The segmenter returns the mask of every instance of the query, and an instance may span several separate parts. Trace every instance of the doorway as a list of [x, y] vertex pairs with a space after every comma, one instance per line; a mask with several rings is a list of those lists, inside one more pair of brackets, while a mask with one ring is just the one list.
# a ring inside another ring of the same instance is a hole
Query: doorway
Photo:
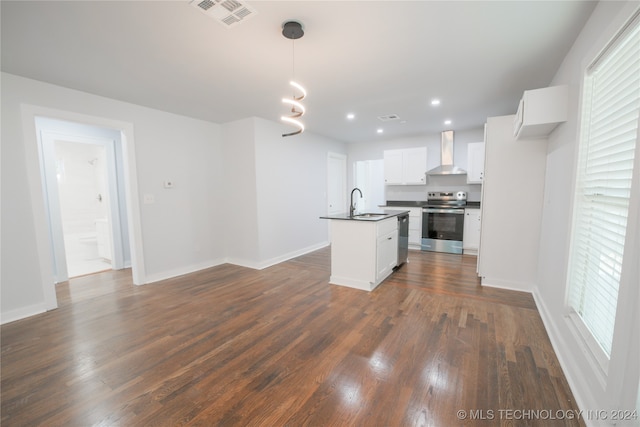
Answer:
[[386, 204], [384, 188], [384, 161], [381, 159], [377, 160], [372, 160], [358, 161], [354, 162], [354, 186], [360, 188], [363, 194], [362, 198], [359, 202], [358, 206], [360, 210], [376, 210], [380, 206]]
[[347, 184], [346, 180], [347, 160], [347, 156], [343, 154], [328, 152], [327, 175], [327, 214], [331, 215], [346, 212], [346, 196]]
[[52, 249], [55, 283], [63, 282], [70, 278], [112, 269], [119, 269], [131, 266], [126, 214], [126, 199], [118, 182], [122, 183], [122, 156], [120, 132], [81, 124], [46, 118], [38, 117], [36, 122], [41, 160], [42, 182]]
[[76, 277], [112, 269], [111, 224], [109, 217], [109, 207], [106, 148], [102, 145], [59, 140], [55, 141], [56, 171], [67, 272], [69, 278]]

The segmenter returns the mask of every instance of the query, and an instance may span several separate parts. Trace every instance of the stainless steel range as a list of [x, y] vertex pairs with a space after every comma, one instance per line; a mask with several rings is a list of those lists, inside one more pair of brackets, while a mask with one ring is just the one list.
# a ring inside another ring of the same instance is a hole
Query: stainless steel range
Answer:
[[428, 195], [427, 205], [422, 209], [422, 230], [421, 249], [427, 251], [444, 252], [458, 254], [462, 254], [463, 250], [464, 209], [467, 203], [467, 193], [463, 191], [455, 192], [429, 192]]

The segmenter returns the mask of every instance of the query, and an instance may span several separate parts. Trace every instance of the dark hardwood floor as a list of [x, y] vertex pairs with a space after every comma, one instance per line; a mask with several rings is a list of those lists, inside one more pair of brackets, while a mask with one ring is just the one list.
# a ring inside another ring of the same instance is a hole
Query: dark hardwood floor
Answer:
[[109, 272], [74, 279], [57, 286], [59, 309], [1, 326], [1, 426], [412, 426], [576, 426], [585, 424], [568, 412], [577, 408], [530, 294], [481, 287], [475, 273], [475, 257], [410, 251], [410, 261], [371, 293], [328, 284], [330, 257], [328, 248], [258, 271], [229, 264], [146, 286], [133, 286], [129, 271]]

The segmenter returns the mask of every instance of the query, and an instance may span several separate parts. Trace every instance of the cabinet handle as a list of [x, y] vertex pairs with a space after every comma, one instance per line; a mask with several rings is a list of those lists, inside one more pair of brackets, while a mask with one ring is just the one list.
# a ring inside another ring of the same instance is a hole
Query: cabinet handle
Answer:
[[392, 237], [388, 237], [387, 240], [392, 240]]

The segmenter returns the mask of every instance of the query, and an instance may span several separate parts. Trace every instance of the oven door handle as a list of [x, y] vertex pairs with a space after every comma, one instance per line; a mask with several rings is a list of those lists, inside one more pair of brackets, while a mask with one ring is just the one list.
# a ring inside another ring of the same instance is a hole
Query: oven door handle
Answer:
[[451, 214], [458, 214], [463, 215], [464, 213], [464, 209], [449, 209], [429, 208], [423, 208], [423, 213], [430, 213]]

